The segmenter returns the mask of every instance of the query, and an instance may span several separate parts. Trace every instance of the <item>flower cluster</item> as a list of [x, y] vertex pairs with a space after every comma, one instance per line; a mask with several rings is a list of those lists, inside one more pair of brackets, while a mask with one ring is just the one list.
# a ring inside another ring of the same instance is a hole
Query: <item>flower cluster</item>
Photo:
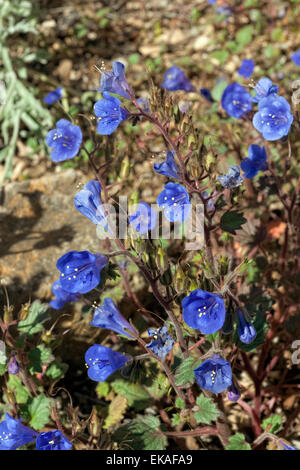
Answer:
[[[168, 378], [172, 377], [172, 370], [168, 368], [169, 357], [177, 339], [185, 360], [191, 350], [199, 345], [196, 338], [198, 334], [214, 336], [200, 339], [210, 344], [209, 348], [202, 357], [203, 362], [192, 370], [199, 388], [218, 394], [227, 390], [227, 398], [234, 403], [240, 400], [241, 392], [238, 382], [233, 374], [226, 349], [222, 352], [221, 345], [221, 333], [233, 333], [237, 347], [257, 343], [255, 326], [237, 298], [228, 290], [233, 279], [216, 270], [211, 277], [212, 282], [202, 283], [201, 276], [197, 270], [197, 283], [189, 291], [186, 286], [176, 291], [167, 278], [179, 272], [174, 265], [162, 262], [153, 268], [145, 262], [142, 252], [138, 258], [129, 250], [117, 239], [121, 254], [125, 254], [134, 261], [151, 285], [153, 294], [169, 316], [169, 323], [163, 319], [163, 327], [147, 329], [150, 340], [146, 344], [143, 334], [125, 318], [110, 297], [102, 297], [99, 304], [94, 302], [91, 326], [113, 331], [124, 338], [112, 334], [113, 348], [94, 343], [86, 352], [85, 356], [88, 378], [101, 383], [130, 363], [129, 368], [139, 360], [145, 358], [155, 358], [167, 372]], [[195, 157], [193, 150], [182, 158], [179, 151], [181, 135], [176, 139], [167, 134], [169, 126], [158, 121], [153, 102], [143, 98], [137, 100], [125, 76], [125, 66], [120, 62], [113, 62], [111, 71], [102, 71], [99, 90], [103, 97], [94, 104], [98, 135], [111, 135], [124, 120], [131, 120], [135, 123], [142, 119], [147, 119], [158, 127], [169, 147], [165, 160], [154, 162], [153, 171], [176, 182], [168, 180], [156, 200], [166, 220], [172, 223], [182, 223], [190, 219], [192, 203], [198, 198], [205, 206], [205, 236], [221, 224], [210, 223], [222, 201], [219, 196], [229, 199], [232, 206], [238, 189], [233, 195], [222, 189], [231, 190], [240, 186], [244, 180], [255, 177], [259, 172], [268, 170], [267, 153], [264, 146], [253, 144], [248, 147], [248, 156], [242, 159], [240, 166], [231, 164], [227, 173], [218, 176], [216, 188], [200, 183], [209, 178], [209, 172], [189, 172], [189, 159]], [[255, 127], [265, 140], [276, 140], [288, 135], [293, 119], [288, 102], [278, 94], [279, 89], [269, 78], [261, 78], [255, 86], [254, 94], [238, 83], [231, 83], [225, 88], [221, 100], [221, 106], [230, 118], [245, 119], [243, 124]], [[112, 265], [106, 256], [99, 253], [72, 250], [60, 257], [56, 263], [61, 277], [51, 286], [55, 299], [49, 303], [55, 309], [62, 308], [65, 303], [78, 300], [94, 289], [103, 296], [102, 287]], [[91, 156], [92, 152], [86, 152], [99, 180], [91, 180], [75, 195], [74, 202], [75, 209], [107, 234], [111, 233], [106, 206], [107, 198], [107, 189]], [[7, 415], [0, 436], [0, 445], [15, 448], [35, 440], [38, 450], [69, 449], [73, 445], [57, 430], [38, 434]], [[83, 141], [80, 127], [62, 118], [48, 134], [47, 143], [52, 150], [51, 157], [53, 161], [62, 161], [77, 156]], [[148, 203], [140, 201], [126, 222], [131, 229], [130, 236], [138, 231], [138, 242], [146, 234], [157, 226], [158, 215]], [[181, 69], [174, 65], [165, 72], [161, 87], [168, 91], [194, 92], [195, 88]], [[134, 340], [145, 349], [146, 355], [134, 357], [119, 352], [119, 339], [127, 340], [129, 350]], [[237, 73], [248, 79], [254, 71], [255, 65], [253, 60], [244, 59]], [[203, 87], [200, 92], [210, 103], [214, 102], [215, 93]], [[17, 373], [18, 365], [12, 355], [9, 367], [11, 374]], [[191, 102], [182, 102], [179, 108], [182, 113], [187, 113]], [[279, 447], [290, 450], [294, 448], [280, 440]], [[173, 381], [174, 390], [180, 397], [183, 391]], [[125, 109], [115, 94], [128, 101]], [[166, 294], [161, 293], [156, 284], [160, 280]], [[134, 105], [139, 113], [132, 113], [128, 110]], [[253, 103], [257, 104], [258, 112], [252, 113]], [[225, 117], [226, 125], [231, 126], [232, 120]], [[49, 94], [46, 102], [56, 101]], [[196, 330], [192, 341], [190, 329]], [[291, 57], [297, 63], [297, 53]], [[232, 322], [228, 329], [227, 318]], [[207, 289], [194, 288], [199, 285]], [[217, 103], [210, 107], [215, 110]], [[110, 255], [118, 256], [119, 252]]]

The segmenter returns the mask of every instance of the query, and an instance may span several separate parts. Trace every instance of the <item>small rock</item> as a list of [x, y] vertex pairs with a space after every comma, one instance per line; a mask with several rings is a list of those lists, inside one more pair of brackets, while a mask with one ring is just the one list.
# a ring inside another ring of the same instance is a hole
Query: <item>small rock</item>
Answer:
[[73, 63], [71, 60], [67, 59], [64, 59], [60, 61], [59, 65], [56, 69], [54, 73], [54, 74], [59, 76], [62, 81], [69, 81], [70, 77], [70, 73], [72, 69], [73, 65]]
[[193, 49], [197, 51], [201, 50], [206, 49], [207, 45], [211, 42], [211, 39], [209, 37], [205, 36], [200, 36], [194, 41], [193, 48]]
[[161, 46], [159, 45], [155, 45], [151, 46], [142, 46], [139, 48], [139, 52], [144, 56], [149, 56], [153, 58], [155, 58], [159, 56], [161, 51]]

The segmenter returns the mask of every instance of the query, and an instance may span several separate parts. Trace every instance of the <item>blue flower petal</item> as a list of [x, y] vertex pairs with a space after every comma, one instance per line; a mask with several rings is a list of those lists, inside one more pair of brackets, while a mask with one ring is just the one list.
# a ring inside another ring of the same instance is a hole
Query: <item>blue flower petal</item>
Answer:
[[183, 315], [183, 319], [186, 324], [192, 328], [200, 330], [202, 334], [211, 334], [221, 329], [225, 320], [225, 307], [223, 299], [216, 294], [210, 293], [200, 289], [196, 289], [189, 294], [189, 296], [185, 297], [182, 301]]
[[194, 369], [194, 374], [197, 382], [200, 388], [211, 391], [213, 393], [217, 394], [223, 392], [227, 387], [231, 386], [232, 382], [232, 373], [231, 369], [230, 364], [219, 355], [215, 354], [209, 359], [203, 362], [198, 368]]

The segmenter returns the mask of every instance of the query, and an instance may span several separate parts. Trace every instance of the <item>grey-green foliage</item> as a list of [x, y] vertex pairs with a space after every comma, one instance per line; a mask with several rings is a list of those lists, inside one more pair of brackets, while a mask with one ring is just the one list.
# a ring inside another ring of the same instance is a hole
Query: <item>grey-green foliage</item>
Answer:
[[0, 162], [5, 162], [3, 174], [1, 178], [0, 185], [2, 184], [5, 178], [10, 178], [12, 173], [13, 156], [15, 152], [17, 140], [20, 132], [21, 126], [25, 125], [25, 133], [40, 135], [43, 142], [45, 134], [52, 124], [52, 119], [48, 110], [44, 108], [41, 102], [35, 98], [33, 89], [24, 84], [24, 65], [18, 65], [14, 63], [7, 42], [9, 36], [15, 34], [37, 33], [35, 28], [36, 24], [36, 19], [32, 17], [32, 6], [31, 2], [24, 0], [2, 0], [0, 7], [0, 60], [2, 63], [0, 70], [1, 92], [0, 109], [0, 117], [1, 133], [3, 140], [3, 144], [0, 153]]

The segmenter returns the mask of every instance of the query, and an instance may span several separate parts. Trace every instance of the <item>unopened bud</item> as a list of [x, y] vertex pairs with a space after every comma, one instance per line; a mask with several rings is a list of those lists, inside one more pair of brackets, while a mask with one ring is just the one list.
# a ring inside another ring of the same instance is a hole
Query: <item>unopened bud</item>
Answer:
[[19, 371], [19, 366], [14, 355], [12, 355], [9, 360], [8, 363], [8, 373], [12, 375], [14, 375], [18, 373]]
[[125, 178], [129, 175], [130, 171], [130, 162], [128, 156], [126, 156], [123, 160], [121, 166], [120, 173], [120, 177], [121, 179]]
[[168, 259], [166, 255], [166, 254], [160, 246], [157, 251], [156, 260], [157, 265], [162, 272], [166, 270], [168, 267]]
[[4, 314], [3, 318], [5, 325], [9, 325], [13, 320], [13, 306], [6, 306], [5, 304], [4, 309]]
[[225, 276], [227, 274], [228, 270], [228, 258], [224, 256], [220, 256], [222, 257], [219, 260], [219, 272], [221, 276]]
[[94, 437], [99, 437], [101, 426], [100, 420], [98, 416], [96, 407], [94, 406], [92, 410], [91, 419], [90, 417], [89, 426], [89, 431], [91, 436]]
[[142, 256], [142, 261], [143, 259], [144, 263], [149, 263], [150, 257], [148, 253], [144, 252]]
[[237, 383], [234, 378], [230, 387], [228, 387], [227, 392], [228, 400], [235, 402], [239, 400], [241, 394]]
[[30, 303], [26, 303], [28, 304], [23, 305], [20, 313], [19, 319], [21, 320], [25, 320], [28, 316], [30, 307]]
[[5, 396], [7, 400], [10, 404], [15, 405], [15, 400], [16, 402], [14, 392], [8, 389], [7, 389], [5, 393]]
[[192, 163], [194, 164], [189, 165], [189, 172], [193, 178], [194, 180], [199, 179], [200, 175], [200, 167], [196, 164]]
[[49, 344], [52, 340], [52, 336], [51, 331], [45, 331], [42, 335], [41, 339], [44, 343]]
[[190, 126], [190, 117], [189, 119], [188, 115], [184, 115], [184, 116], [181, 122], [180, 127], [180, 131], [184, 133], [187, 131]]
[[133, 191], [128, 201], [129, 206], [134, 205], [135, 207], [138, 203], [139, 199], [139, 195], [138, 191], [134, 190], [136, 191]]
[[179, 265], [178, 265], [175, 276], [175, 287], [178, 293], [181, 293], [186, 291], [188, 280], [181, 266]]
[[208, 153], [205, 158], [205, 167], [207, 171], [212, 170], [216, 162], [215, 156], [211, 153]]
[[188, 148], [191, 149], [195, 149], [196, 147], [196, 143], [197, 143], [194, 135], [192, 134], [191, 133], [188, 137]]

